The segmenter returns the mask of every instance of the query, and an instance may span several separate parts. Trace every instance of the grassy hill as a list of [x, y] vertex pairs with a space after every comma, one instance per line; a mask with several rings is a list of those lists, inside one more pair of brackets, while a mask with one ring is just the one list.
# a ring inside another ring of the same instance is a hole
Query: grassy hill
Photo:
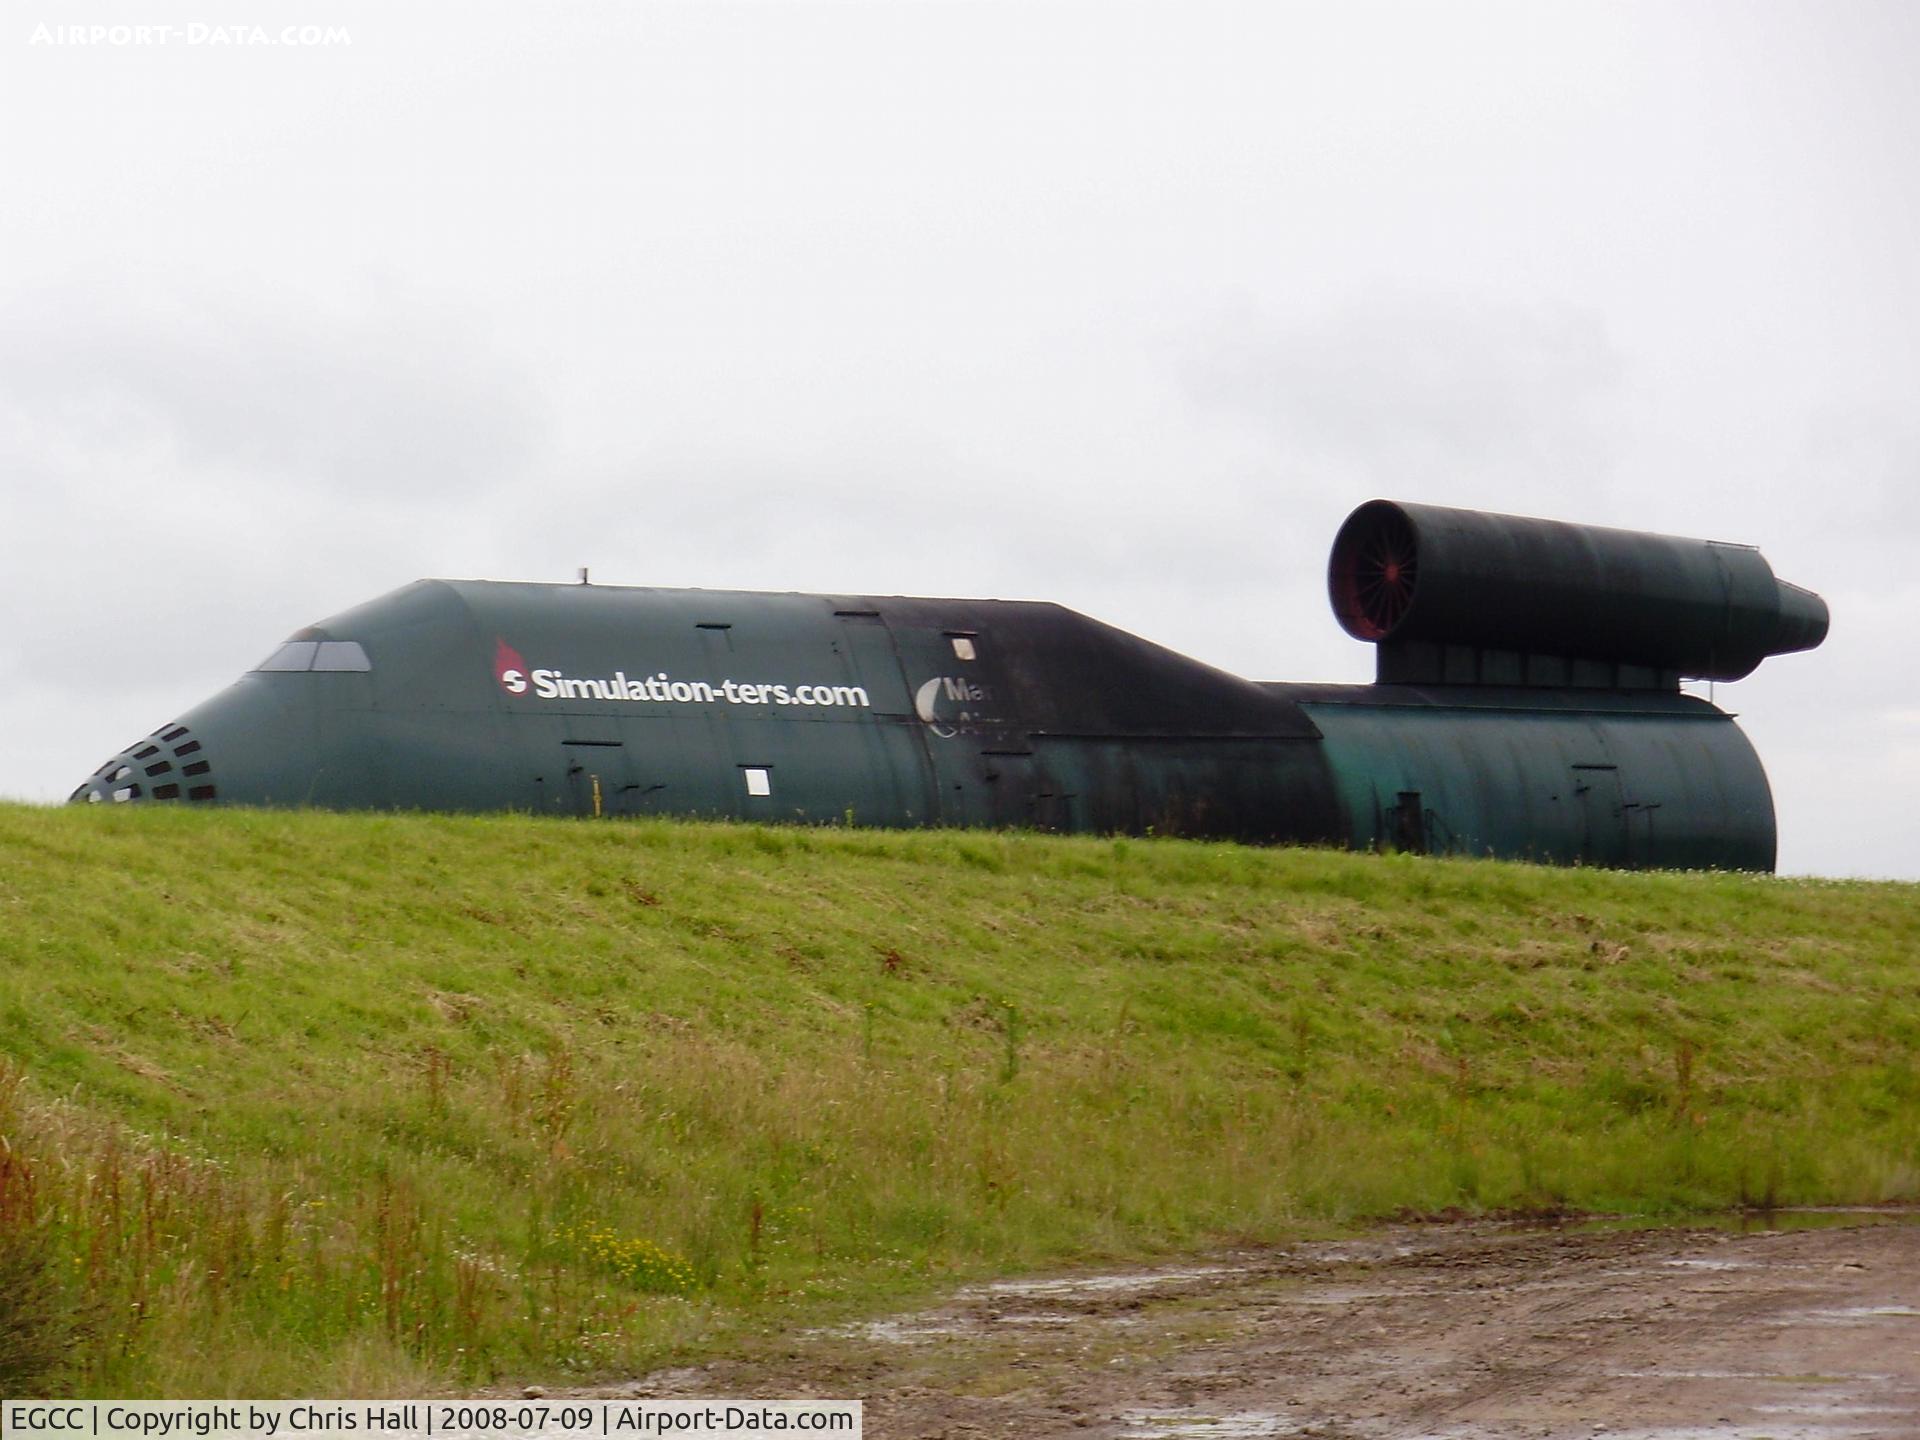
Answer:
[[471, 818], [0, 808], [0, 1389], [129, 1394], [383, 1393], [641, 1367], [779, 1324], [813, 1323], [964, 1275], [1289, 1233], [1407, 1210], [1518, 1208], [1636, 1210], [1920, 1198], [1920, 887], [1675, 874], [1632, 875], [1169, 842]]

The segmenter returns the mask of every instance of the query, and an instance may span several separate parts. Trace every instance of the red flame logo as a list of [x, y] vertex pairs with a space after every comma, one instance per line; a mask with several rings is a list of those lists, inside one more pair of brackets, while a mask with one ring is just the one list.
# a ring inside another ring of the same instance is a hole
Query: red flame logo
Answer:
[[523, 657], [503, 640], [497, 638], [494, 665], [497, 680], [508, 693], [515, 695], [524, 694], [529, 687], [528, 668]]

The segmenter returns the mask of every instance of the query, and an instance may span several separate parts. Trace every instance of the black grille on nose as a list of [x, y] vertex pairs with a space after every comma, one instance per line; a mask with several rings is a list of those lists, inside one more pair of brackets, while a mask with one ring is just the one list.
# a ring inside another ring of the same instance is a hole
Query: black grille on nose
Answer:
[[128, 803], [140, 800], [173, 801], [182, 798], [182, 785], [172, 778], [144, 789], [142, 781], [179, 774], [194, 777], [200, 782], [185, 788], [185, 799], [196, 802], [218, 799], [210, 762], [204, 755], [201, 743], [185, 725], [172, 724], [142, 739], [107, 761], [69, 797], [69, 803]]

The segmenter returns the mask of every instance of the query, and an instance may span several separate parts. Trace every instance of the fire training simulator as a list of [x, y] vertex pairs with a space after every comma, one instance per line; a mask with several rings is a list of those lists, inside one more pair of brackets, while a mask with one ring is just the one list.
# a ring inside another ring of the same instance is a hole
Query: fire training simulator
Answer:
[[884, 826], [1029, 827], [1060, 832], [1174, 835], [1477, 855], [1621, 867], [1772, 869], [1777, 841], [1771, 793], [1757, 754], [1727, 712], [1679, 690], [1682, 678], [1738, 680], [1768, 657], [1821, 644], [1829, 617], [1819, 596], [1779, 580], [1755, 548], [1376, 499], [1356, 509], [1336, 535], [1327, 578], [1335, 615], [1350, 634], [1377, 647], [1374, 685], [1248, 682], [1051, 603], [423, 580], [299, 631], [236, 683], [107, 761], [73, 793], [73, 801], [540, 813], [588, 817], [673, 816]]

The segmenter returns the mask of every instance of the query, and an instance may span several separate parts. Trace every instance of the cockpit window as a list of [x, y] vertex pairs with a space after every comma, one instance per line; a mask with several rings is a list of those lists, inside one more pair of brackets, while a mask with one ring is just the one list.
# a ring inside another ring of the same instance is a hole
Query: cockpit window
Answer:
[[258, 672], [368, 672], [371, 666], [363, 647], [356, 641], [336, 641], [293, 640], [284, 644], [255, 668]]
[[365, 672], [370, 671], [370, 663], [364, 650], [358, 642], [346, 641], [321, 641], [312, 669], [319, 671], [334, 671]]
[[311, 669], [318, 648], [318, 641], [291, 641], [283, 645], [254, 668], [259, 671], [286, 672], [296, 671], [303, 672]]

